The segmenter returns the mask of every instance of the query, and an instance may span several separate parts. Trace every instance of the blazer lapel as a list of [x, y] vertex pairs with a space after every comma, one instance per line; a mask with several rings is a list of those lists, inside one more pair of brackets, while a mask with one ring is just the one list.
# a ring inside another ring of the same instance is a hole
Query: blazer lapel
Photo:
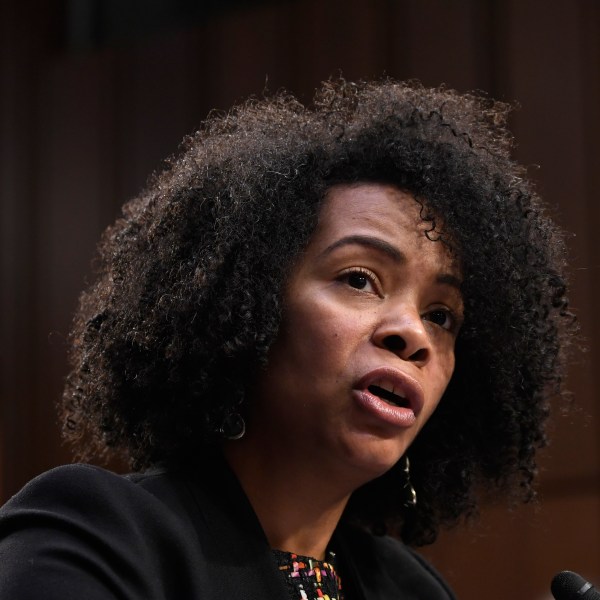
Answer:
[[290, 600], [283, 579], [279, 573], [262, 527], [239, 483], [224, 460], [217, 456], [201, 469], [198, 477], [188, 483], [198, 508], [192, 518], [206, 557], [210, 580], [211, 600]]

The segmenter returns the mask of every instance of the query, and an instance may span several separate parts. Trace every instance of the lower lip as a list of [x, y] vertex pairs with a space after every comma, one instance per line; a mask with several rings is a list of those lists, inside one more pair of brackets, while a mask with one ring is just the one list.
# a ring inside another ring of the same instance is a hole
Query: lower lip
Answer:
[[416, 417], [412, 409], [408, 408], [391, 405], [377, 396], [366, 390], [353, 390], [354, 399], [363, 410], [376, 417], [381, 421], [395, 427], [404, 428], [410, 427], [416, 422]]

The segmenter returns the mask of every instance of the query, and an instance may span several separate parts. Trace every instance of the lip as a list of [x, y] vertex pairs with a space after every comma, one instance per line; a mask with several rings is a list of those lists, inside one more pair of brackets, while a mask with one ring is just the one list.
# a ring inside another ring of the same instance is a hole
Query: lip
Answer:
[[[390, 367], [380, 367], [369, 372], [362, 377], [353, 388], [354, 399], [360, 407], [380, 420], [396, 427], [409, 427], [414, 424], [416, 418], [422, 410], [424, 402], [424, 392], [419, 382], [409, 375], [398, 369]], [[394, 406], [368, 390], [369, 386], [383, 384], [386, 389], [393, 385], [393, 392], [405, 398], [407, 406]]]

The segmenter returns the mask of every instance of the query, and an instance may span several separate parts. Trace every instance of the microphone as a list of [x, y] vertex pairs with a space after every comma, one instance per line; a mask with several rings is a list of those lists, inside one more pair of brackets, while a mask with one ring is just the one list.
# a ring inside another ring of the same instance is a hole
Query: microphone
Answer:
[[600, 592], [594, 586], [579, 575], [571, 571], [562, 571], [553, 578], [551, 585], [551, 590], [552, 594], [556, 600], [600, 600]]

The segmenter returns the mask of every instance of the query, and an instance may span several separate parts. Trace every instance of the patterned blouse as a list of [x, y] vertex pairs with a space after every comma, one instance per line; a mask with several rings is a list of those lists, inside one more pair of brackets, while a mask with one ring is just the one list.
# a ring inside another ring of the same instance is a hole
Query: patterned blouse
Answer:
[[335, 555], [330, 552], [328, 561], [320, 561], [312, 558], [278, 550], [273, 550], [273, 554], [279, 569], [286, 582], [290, 600], [344, 600], [340, 578], [336, 572], [334, 565]]

